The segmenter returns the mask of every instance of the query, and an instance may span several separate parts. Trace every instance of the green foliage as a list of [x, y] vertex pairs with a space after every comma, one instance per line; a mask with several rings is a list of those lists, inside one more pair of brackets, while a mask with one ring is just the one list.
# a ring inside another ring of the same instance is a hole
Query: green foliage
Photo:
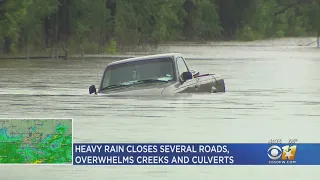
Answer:
[[160, 42], [164, 40], [171, 40], [176, 38], [179, 36], [182, 26], [181, 22], [183, 17], [185, 14], [182, 8], [183, 0], [138, 0], [134, 1], [128, 0], [119, 0], [117, 4], [117, 8], [116, 23], [115, 30], [117, 38], [120, 44], [127, 44], [150, 43], [156, 43]]
[[308, 19], [309, 17], [310, 28], [312, 31], [313, 32], [317, 34], [317, 36], [320, 36], [320, 5], [320, 1], [318, 0], [317, 1], [313, 1], [313, 3], [309, 5], [308, 6], [306, 12]]
[[117, 52], [117, 44], [115, 40], [113, 39], [112, 38], [106, 48], [107, 53], [110, 54], [116, 54]]
[[85, 41], [83, 42], [85, 43], [81, 44], [81, 48], [84, 52], [85, 53], [89, 53], [96, 54], [100, 52], [101, 52], [100, 49], [100, 47], [98, 43], [91, 41]]
[[197, 0], [196, 5], [199, 8], [197, 12], [196, 18], [196, 22], [195, 27], [196, 25], [197, 36], [204, 38], [212, 39], [221, 36], [221, 33], [222, 29], [220, 25], [219, 15], [216, 6], [212, 0]]
[[182, 7], [183, 1], [184, 0], [168, 0], [164, 1], [158, 1], [153, 7], [153, 12], [157, 12], [153, 15], [155, 15], [155, 28], [152, 33], [152, 38], [156, 40], [157, 41], [170, 40], [174, 40], [178, 38], [181, 33], [182, 23], [183, 18], [186, 14]]
[[26, 9], [29, 3], [25, 2], [27, 1], [21, 2], [18, 0], [10, 0], [12, 1], [7, 1], [2, 10], [3, 12], [3, 14], [0, 20], [0, 25], [1, 29], [0, 33], [1, 37], [14, 37], [18, 35], [16, 33], [23, 18], [26, 14]]
[[70, 7], [76, 7], [70, 9], [70, 18], [71, 30], [72, 34], [80, 44], [86, 41], [93, 41], [98, 44], [104, 45], [104, 41], [101, 39], [104, 39], [106, 35], [108, 27], [108, 19], [110, 19], [110, 11], [105, 8], [105, 0], [97, 0], [93, 1], [81, 0], [73, 0]]
[[12, 1], [7, 1], [2, 10], [3, 14], [0, 20], [0, 30], [1, 28], [0, 35], [0, 42], [4, 43], [5, 39], [5, 38], [10, 39], [11, 42], [8, 48], [11, 52], [15, 53], [17, 51], [16, 48], [16, 43], [19, 37], [19, 31], [20, 25], [23, 19], [27, 12], [26, 10], [29, 4], [27, 1], [21, 2], [18, 0], [10, 0]]
[[256, 34], [250, 26], [247, 26], [243, 27], [240, 31], [239, 29], [238, 34], [237, 36], [239, 40], [244, 41], [251, 41], [257, 39], [256, 36], [257, 36]]
[[77, 53], [82, 50], [88, 53], [97, 53], [106, 52], [114, 55], [123, 46], [150, 45], [164, 42], [184, 39], [185, 40], [213, 40], [222, 38], [249, 41], [258, 39], [297, 36], [320, 35], [320, 0], [289, 1], [285, 0], [248, 0], [244, 1], [234, 0], [128, 0], [96, 0], [92, 1], [80, 0], [8, 0], [0, 8], [0, 51], [12, 53], [27, 49], [31, 46], [40, 49], [49, 49], [58, 46], [62, 41], [71, 52]]
[[279, 30], [275, 32], [275, 37], [280, 38], [284, 37], [285, 34], [283, 30]]

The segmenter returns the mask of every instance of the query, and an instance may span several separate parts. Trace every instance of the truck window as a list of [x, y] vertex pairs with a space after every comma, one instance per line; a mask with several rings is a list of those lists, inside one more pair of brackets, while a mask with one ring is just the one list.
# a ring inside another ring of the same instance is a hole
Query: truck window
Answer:
[[186, 65], [185, 60], [184, 62], [183, 58], [179, 57], [177, 59], [177, 66], [179, 67], [177, 67], [179, 75], [180, 75], [184, 72], [185, 72], [189, 71], [187, 66]]

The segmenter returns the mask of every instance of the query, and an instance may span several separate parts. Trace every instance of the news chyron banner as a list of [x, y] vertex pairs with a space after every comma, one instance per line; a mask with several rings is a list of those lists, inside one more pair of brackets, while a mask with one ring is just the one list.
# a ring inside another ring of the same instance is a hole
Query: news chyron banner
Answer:
[[82, 165], [183, 165], [320, 165], [320, 143], [298, 143], [298, 139], [291, 139], [285, 142], [280, 139], [271, 140], [267, 143], [227, 143], [223, 144], [207, 143], [145, 143], [138, 144], [138, 143], [73, 143], [73, 119], [0, 119], [0, 164], [46, 164], [51, 165], [55, 164]]
[[73, 123], [73, 119], [0, 119], [0, 164], [67, 164], [72, 165], [72, 155]]
[[246, 143], [212, 144], [142, 144], [131, 143], [111, 144], [85, 144], [77, 143], [73, 145], [73, 164], [76, 165], [320, 165], [320, 156], [318, 152], [320, 151], [320, 144], [292, 143], [285, 144], [255, 143], [250, 144]]

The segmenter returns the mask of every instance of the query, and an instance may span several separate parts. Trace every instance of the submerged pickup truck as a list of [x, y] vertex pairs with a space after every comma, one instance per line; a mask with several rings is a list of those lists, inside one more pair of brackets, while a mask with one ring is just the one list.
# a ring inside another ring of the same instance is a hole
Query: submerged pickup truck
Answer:
[[162, 95], [180, 93], [212, 93], [225, 92], [225, 85], [223, 77], [212, 74], [201, 74], [190, 69], [182, 55], [178, 53], [171, 53], [169, 54], [161, 54], [139, 57], [131, 58], [113, 62], [106, 66], [100, 85], [100, 86], [97, 90], [94, 84], [89, 87], [89, 94], [99, 94], [122, 95]]

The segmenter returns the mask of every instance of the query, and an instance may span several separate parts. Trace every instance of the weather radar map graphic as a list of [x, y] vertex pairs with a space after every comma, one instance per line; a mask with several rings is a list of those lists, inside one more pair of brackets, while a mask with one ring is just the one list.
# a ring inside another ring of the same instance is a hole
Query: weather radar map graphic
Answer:
[[72, 119], [0, 119], [0, 164], [72, 164]]

